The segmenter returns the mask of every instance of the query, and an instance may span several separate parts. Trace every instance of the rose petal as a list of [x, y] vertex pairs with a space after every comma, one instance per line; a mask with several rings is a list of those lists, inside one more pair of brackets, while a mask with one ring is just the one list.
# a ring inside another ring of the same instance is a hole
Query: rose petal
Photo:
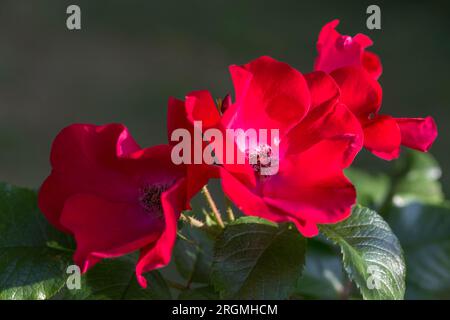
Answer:
[[296, 154], [304, 151], [323, 140], [336, 139], [343, 139], [351, 142], [348, 149], [344, 150], [342, 154], [343, 159], [342, 168], [348, 167], [362, 147], [363, 141], [363, 134], [361, 126], [358, 120], [348, 109], [344, 104], [331, 102], [321, 105], [308, 114], [308, 116], [298, 125], [290, 131], [287, 137], [281, 145], [282, 147], [280, 153], [282, 157], [288, 156], [292, 154]]
[[197, 121], [202, 121], [203, 128], [209, 128], [217, 125], [220, 120], [220, 116], [219, 112], [211, 95], [208, 91], [195, 91], [190, 93], [186, 97], [186, 111], [188, 120], [192, 122]]
[[278, 174], [268, 178], [263, 187], [264, 201], [298, 218], [311, 223], [335, 223], [344, 219], [350, 214], [350, 209], [356, 200], [356, 193], [353, 186], [343, 173], [343, 169], [346, 164], [344, 155], [351, 146], [351, 141], [344, 138], [323, 140], [305, 151], [285, 158], [281, 164]]
[[186, 129], [190, 131], [192, 130], [192, 122], [188, 119], [187, 112], [184, 101], [171, 97], [170, 97], [168, 101], [167, 129], [167, 133], [169, 144], [173, 145], [178, 143], [172, 141], [171, 137], [173, 132], [177, 129], [182, 129], [180, 128]]
[[424, 118], [397, 118], [395, 119], [400, 129], [401, 135], [401, 143], [406, 146], [410, 148], [425, 152], [429, 150], [437, 136], [437, 127], [435, 122], [432, 117], [428, 117]]
[[378, 82], [371, 77], [362, 67], [343, 67], [332, 72], [331, 75], [338, 85], [341, 91], [340, 101], [346, 105], [358, 118], [367, 119], [372, 115], [377, 113], [381, 105], [382, 97], [382, 89]]
[[284, 215], [276, 209], [271, 207], [265, 203], [261, 196], [256, 193], [253, 187], [248, 185], [243, 181], [238, 180], [235, 176], [231, 174], [226, 170], [221, 170], [221, 182], [223, 191], [232, 202], [243, 212], [247, 215], [257, 216], [276, 222], [285, 222], [289, 220]]
[[367, 36], [363, 34], [358, 34], [353, 37], [341, 34], [335, 30], [340, 20], [334, 20], [325, 25], [320, 32], [317, 44], [318, 55], [315, 62], [314, 70], [321, 70], [329, 73], [340, 68], [350, 66], [360, 67], [361, 66], [365, 68], [375, 80], [381, 75], [382, 69], [380, 59], [374, 54], [364, 50], [373, 44], [372, 40]]
[[378, 115], [373, 119], [367, 121], [364, 125], [364, 147], [379, 157], [386, 160], [391, 160], [396, 158], [399, 156], [401, 139], [400, 130], [394, 118], [384, 115]]
[[251, 129], [280, 129], [280, 136], [282, 136], [305, 116], [310, 106], [310, 97], [308, 87], [306, 82], [302, 75], [296, 70], [284, 63], [275, 60], [269, 57], [261, 57], [243, 66], [231, 66], [230, 70], [235, 88], [236, 96], [236, 103], [225, 113], [223, 123], [226, 128], [239, 128], [244, 130]]
[[44, 182], [39, 191], [38, 203], [39, 207], [53, 225], [65, 232], [65, 228], [59, 223], [59, 218], [67, 198], [74, 193], [92, 193], [112, 198], [126, 200], [135, 195], [129, 193], [130, 181], [117, 171], [121, 159], [140, 148], [124, 126], [116, 124], [100, 126], [76, 124], [63, 129], [54, 140], [51, 153], [51, 162], [53, 169], [51, 174]]
[[66, 202], [61, 217], [61, 224], [74, 235], [77, 243], [77, 248], [74, 256], [74, 260], [78, 265], [82, 267], [83, 272], [87, 271], [87, 268], [92, 266], [101, 258], [109, 258], [123, 255], [134, 251], [143, 246], [153, 242], [159, 237], [164, 222], [158, 216], [159, 212], [148, 212], [138, 205], [125, 202], [113, 202], [93, 195], [81, 194], [70, 197]]
[[308, 85], [311, 96], [311, 108], [309, 112], [313, 109], [325, 103], [337, 100], [340, 94], [340, 90], [333, 78], [327, 74], [321, 71], [316, 71], [304, 75]]
[[382, 67], [380, 58], [375, 54], [371, 52], [367, 51], [364, 51], [362, 57], [362, 64], [365, 70], [376, 80], [381, 76], [382, 72]]
[[136, 276], [140, 285], [145, 289], [147, 285], [147, 280], [141, 275], [145, 272], [166, 266], [170, 261], [173, 247], [175, 243], [177, 230], [177, 222], [182, 211], [186, 209], [185, 205], [187, 201], [186, 196], [186, 179], [181, 179], [171, 188], [162, 194], [161, 198], [164, 216], [165, 225], [162, 230], [162, 233], [155, 243], [147, 246], [141, 250], [139, 260], [136, 266]]

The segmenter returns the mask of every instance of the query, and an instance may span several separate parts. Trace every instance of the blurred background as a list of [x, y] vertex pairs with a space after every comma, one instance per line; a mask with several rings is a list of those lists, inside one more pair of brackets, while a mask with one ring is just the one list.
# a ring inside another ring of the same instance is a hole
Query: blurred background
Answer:
[[[306, 73], [312, 70], [318, 33], [325, 23], [335, 18], [342, 20], [338, 30], [350, 36], [362, 31], [375, 41], [373, 49], [382, 59], [384, 72], [380, 80], [383, 87], [383, 113], [406, 117], [434, 116], [438, 124], [439, 136], [431, 151], [443, 167], [444, 190], [450, 194], [450, 164], [448, 160], [450, 113], [450, 2], [412, 1], [323, 1], [319, 0], [261, 1], [122, 1], [0, 0], [0, 180], [23, 186], [37, 188], [49, 172], [49, 154], [52, 140], [63, 127], [75, 122], [102, 123], [123, 122], [143, 147], [166, 142], [166, 105], [169, 95], [181, 98], [191, 90], [208, 89], [218, 98], [233, 90], [227, 68], [231, 64], [242, 64], [262, 55], [269, 55], [286, 62]], [[82, 14], [82, 31], [69, 31], [66, 27], [66, 9], [69, 4], [79, 4]], [[377, 3], [381, 8], [382, 29], [371, 31], [366, 28], [366, 7]], [[385, 170], [390, 165], [363, 151], [358, 157], [357, 166]]]

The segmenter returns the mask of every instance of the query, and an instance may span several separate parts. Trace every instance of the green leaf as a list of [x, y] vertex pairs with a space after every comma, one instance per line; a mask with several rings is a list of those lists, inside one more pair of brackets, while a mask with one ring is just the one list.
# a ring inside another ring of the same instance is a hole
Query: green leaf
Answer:
[[332, 247], [322, 242], [313, 238], [308, 240], [308, 244], [306, 254], [306, 264], [302, 276], [298, 281], [294, 295], [304, 298], [319, 299], [336, 299], [341, 298], [344, 294], [346, 280], [343, 273], [342, 265], [338, 253], [334, 251]]
[[305, 260], [305, 249], [306, 241], [292, 225], [284, 224], [278, 225], [259, 218], [251, 217], [242, 217], [228, 225], [223, 232], [217, 239], [211, 277], [212, 283], [222, 298], [247, 299], [286, 299], [293, 293], [296, 283], [301, 275]]
[[362, 170], [354, 168], [350, 168], [345, 171], [345, 175], [350, 179], [355, 186], [357, 191], [357, 203], [366, 206], [371, 207], [378, 208], [382, 205], [389, 193], [390, 180], [388, 176], [384, 174], [370, 174]]
[[71, 239], [50, 226], [37, 207], [37, 197], [36, 192], [28, 189], [15, 187], [1, 183], [0, 188], [0, 299], [46, 299], [51, 297], [65, 284], [66, 276], [65, 270], [71, 263], [71, 253], [70, 249], [73, 245]]
[[397, 170], [394, 178], [394, 183], [392, 192], [393, 196], [393, 203], [398, 206], [403, 206], [409, 203], [414, 202], [439, 203], [443, 201], [444, 197], [441, 185], [439, 182], [442, 172], [436, 160], [428, 153], [423, 153], [416, 151], [410, 151], [397, 160]]
[[205, 286], [201, 287], [192, 289], [188, 289], [181, 292], [178, 297], [179, 300], [215, 300], [219, 299], [219, 295], [215, 292], [213, 287], [209, 286]]
[[174, 249], [174, 257], [178, 272], [189, 282], [209, 283], [210, 279], [209, 278], [213, 257], [214, 237], [204, 231], [188, 226], [183, 226], [182, 235], [186, 239], [178, 238]]
[[331, 240], [340, 246], [343, 257], [343, 261], [344, 267], [349, 276], [356, 284], [360, 290], [364, 299], [403, 299], [405, 290], [405, 266], [401, 247], [399, 242], [387, 223], [374, 211], [360, 206], [355, 206], [350, 217], [342, 222], [332, 225], [324, 225], [320, 226], [320, 230]]
[[63, 288], [55, 298], [56, 299], [96, 300], [110, 300], [108, 299], [118, 300], [122, 299], [129, 300], [149, 300], [172, 299], [170, 291], [165, 281], [158, 271], [154, 271], [144, 274], [147, 280], [147, 289], [141, 288], [136, 279], [135, 272], [136, 257], [130, 255], [119, 258], [111, 259], [105, 259], [90, 269], [86, 274], [82, 275], [81, 282], [81, 288], [71, 290], [66, 287]]
[[450, 298], [450, 207], [448, 204], [440, 205], [430, 205], [416, 203], [400, 208], [395, 208], [388, 214], [388, 222], [398, 237], [404, 250], [408, 269], [407, 280], [407, 297], [416, 299], [433, 298]]

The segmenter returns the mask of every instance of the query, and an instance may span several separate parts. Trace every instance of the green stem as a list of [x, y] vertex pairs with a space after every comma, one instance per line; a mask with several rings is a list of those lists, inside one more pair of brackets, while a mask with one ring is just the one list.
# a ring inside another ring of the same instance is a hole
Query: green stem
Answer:
[[46, 244], [49, 248], [65, 252], [70, 253], [74, 253], [75, 250], [67, 248], [64, 247], [55, 242], [47, 242]]
[[206, 227], [205, 226], [205, 225], [202, 221], [198, 220], [195, 218], [191, 216], [186, 215], [182, 213], [180, 217], [182, 221], [186, 222], [193, 227], [200, 228]]
[[177, 235], [180, 239], [189, 243], [193, 245], [197, 245], [197, 243], [196, 242], [189, 239], [185, 236], [179, 231], [178, 230]]
[[[191, 227], [200, 229], [204, 231], [213, 236], [217, 236], [217, 233], [205, 223], [191, 216], [185, 215], [186, 214], [181, 214], [180, 219], [185, 222], [189, 224]], [[196, 242], [187, 238], [179, 232], [176, 234], [183, 240], [195, 245], [199, 245]]]
[[169, 286], [172, 288], [182, 291], [186, 289], [186, 286], [183, 285], [174, 281], [167, 279], [165, 279], [165, 281], [168, 285]]
[[232, 209], [232, 205], [230, 199], [226, 196], [225, 195], [226, 210], [228, 218], [229, 221], [231, 222], [235, 220], [235, 218], [234, 213]]
[[208, 189], [206, 185], [202, 188], [202, 193], [207, 201], [210, 208], [213, 213], [216, 220], [216, 221], [221, 228], [224, 228], [225, 226], [220, 213]]

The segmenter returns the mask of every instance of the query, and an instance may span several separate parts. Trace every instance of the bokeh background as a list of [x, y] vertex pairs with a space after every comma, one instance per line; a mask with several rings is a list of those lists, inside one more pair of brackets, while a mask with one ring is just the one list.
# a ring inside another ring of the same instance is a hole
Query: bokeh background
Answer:
[[[191, 90], [208, 89], [218, 98], [233, 90], [227, 68], [230, 64], [241, 64], [262, 55], [269, 55], [289, 63], [303, 72], [312, 70], [317, 35], [324, 24], [335, 18], [341, 19], [340, 32], [352, 35], [359, 32], [367, 33], [376, 42], [372, 50], [381, 56], [385, 72], [380, 80], [383, 87], [383, 113], [408, 117], [432, 115], [438, 123], [439, 137], [431, 151], [443, 168], [444, 187], [447, 195], [450, 187], [449, 138], [450, 94], [450, 7], [448, 1], [331, 1], [312, 0], [270, 1], [132, 1], [0, 0], [0, 180], [23, 186], [37, 188], [49, 172], [48, 159], [52, 140], [63, 127], [75, 122], [100, 123], [124, 122], [142, 146], [165, 143], [166, 105], [169, 95], [181, 98]], [[66, 9], [69, 4], [78, 4], [82, 11], [82, 31], [69, 31], [66, 27]], [[366, 7], [377, 3], [382, 9], [382, 29], [371, 31], [366, 28]], [[372, 169], [384, 170], [390, 165], [363, 151], [358, 157], [357, 165]]]

